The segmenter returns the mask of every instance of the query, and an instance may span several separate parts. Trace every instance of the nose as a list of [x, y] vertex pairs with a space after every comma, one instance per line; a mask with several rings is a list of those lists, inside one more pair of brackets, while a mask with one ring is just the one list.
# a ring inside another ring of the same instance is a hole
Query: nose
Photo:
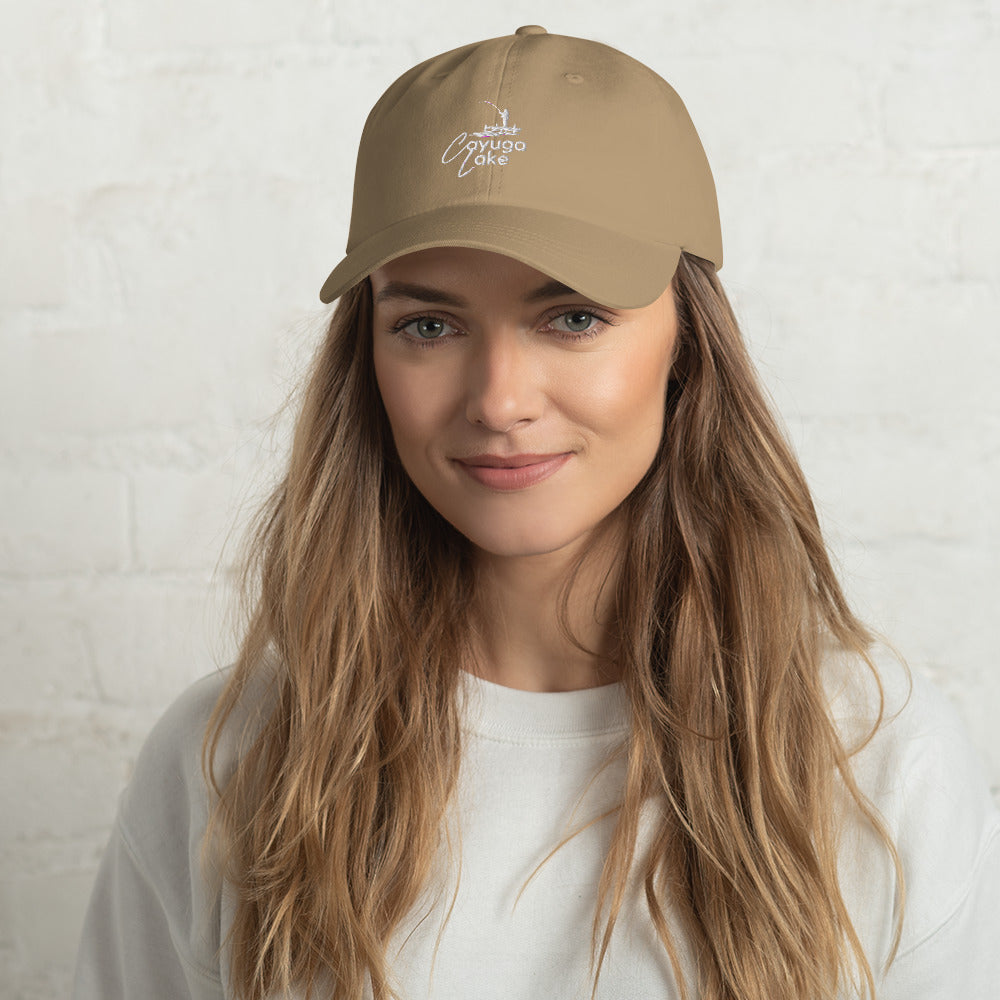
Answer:
[[511, 327], [486, 332], [468, 356], [468, 365], [465, 373], [466, 397], [466, 416], [470, 423], [480, 423], [492, 430], [503, 432], [522, 420], [534, 420], [540, 415], [543, 403], [541, 386], [542, 376], [537, 357]]

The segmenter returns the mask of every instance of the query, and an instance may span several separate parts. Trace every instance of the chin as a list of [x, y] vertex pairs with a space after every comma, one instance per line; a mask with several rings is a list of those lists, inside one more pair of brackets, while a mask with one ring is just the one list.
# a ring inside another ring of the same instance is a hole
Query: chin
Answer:
[[448, 518], [451, 524], [475, 546], [484, 552], [500, 557], [524, 557], [549, 553], [562, 549], [573, 542], [586, 532], [586, 527], [576, 530], [562, 518], [548, 524], [541, 521], [528, 524], [523, 516], [506, 524], [500, 523], [495, 519], [489, 524], [470, 524], [467, 517], [453, 520]]

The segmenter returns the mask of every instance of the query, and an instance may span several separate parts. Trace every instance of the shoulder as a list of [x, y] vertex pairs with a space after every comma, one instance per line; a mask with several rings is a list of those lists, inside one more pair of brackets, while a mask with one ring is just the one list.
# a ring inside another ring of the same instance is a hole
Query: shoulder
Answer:
[[120, 819], [133, 839], [142, 839], [153, 817], [160, 821], [165, 811], [173, 812], [176, 823], [202, 798], [201, 748], [210, 715], [231, 673], [231, 666], [205, 676], [189, 686], [170, 704], [157, 721], [142, 745], [120, 804]]
[[[184, 823], [193, 824], [205, 815], [209, 801], [209, 788], [202, 771], [202, 747], [213, 711], [234, 673], [234, 667], [229, 665], [204, 676], [183, 690], [160, 716], [142, 745], [120, 803], [119, 820], [139, 848], [146, 839], [156, 840], [158, 830], [168, 827], [175, 830]], [[222, 783], [228, 777], [240, 756], [241, 750], [255, 733], [268, 707], [271, 673], [263, 666], [240, 693], [222, 731], [214, 757], [216, 778]]]
[[[879, 720], [879, 685], [862, 659], [843, 655], [828, 663], [832, 713], [849, 750], [856, 749], [851, 758], [852, 771], [860, 788], [879, 812], [898, 851], [905, 879], [905, 914], [901, 953], [921, 943], [970, 902], [982, 882], [984, 865], [996, 863], [1000, 831], [1000, 813], [993, 799], [984, 762], [956, 708], [934, 683], [915, 670], [909, 672], [882, 645], [870, 651], [878, 669], [883, 698], [882, 717], [869, 741], [863, 742]], [[873, 866], [862, 856], [858, 872], [870, 907], [872, 894], [881, 890], [880, 907], [895, 912], [898, 905], [894, 876], [883, 860]], [[883, 878], [871, 878], [876, 870]]]
[[[202, 770], [202, 748], [212, 712], [233, 674], [232, 665], [206, 675], [181, 692], [155, 723], [139, 752], [131, 776], [118, 804], [117, 832], [135, 867], [170, 920], [174, 933], [189, 940], [190, 951], [196, 955], [211, 936], [208, 929], [218, 925], [221, 882], [207, 877], [201, 861], [201, 848], [213, 798]], [[240, 749], [252, 735], [267, 703], [265, 681], [259, 677], [244, 690], [223, 731], [216, 758], [216, 778], [223, 784], [239, 757]]]
[[878, 670], [878, 681], [860, 658], [843, 655], [828, 666], [832, 714], [852, 758], [853, 770], [864, 791], [888, 811], [886, 819], [900, 827], [918, 818], [923, 822], [946, 818], [920, 814], [920, 806], [936, 805], [937, 810], [953, 808], [951, 825], [957, 833], [959, 824], [971, 838], [969, 848], [980, 841], [971, 831], [991, 827], [998, 816], [984, 762], [956, 708], [935, 683], [916, 670], [909, 670], [881, 646], [871, 652]]

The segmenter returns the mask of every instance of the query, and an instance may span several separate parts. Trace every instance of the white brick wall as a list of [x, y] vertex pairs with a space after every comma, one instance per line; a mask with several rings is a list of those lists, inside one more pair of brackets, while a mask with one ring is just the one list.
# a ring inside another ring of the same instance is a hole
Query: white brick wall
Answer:
[[421, 58], [528, 23], [607, 41], [651, 64], [681, 92], [709, 152], [719, 191], [727, 256], [722, 274], [764, 377], [790, 430], [854, 604], [955, 699], [1000, 788], [999, 556], [1000, 552], [1000, 329], [1000, 115], [1000, 12], [988, 0], [862, 0], [817, 4], [773, 0], [766, 7], [729, 0], [579, 2], [569, 9], [551, 1], [475, 7], [463, 2], [344, 4], [331, 0], [74, 0], [0, 4], [0, 658], [4, 669], [0, 732], [0, 999], [37, 1000], [66, 993], [82, 913], [121, 787], [151, 722], [187, 683], [226, 660], [233, 646], [224, 626], [233, 529], [284, 453], [288, 419], [268, 424], [305, 362], [325, 314], [317, 290], [346, 243], [356, 146], [367, 111], [391, 80]]

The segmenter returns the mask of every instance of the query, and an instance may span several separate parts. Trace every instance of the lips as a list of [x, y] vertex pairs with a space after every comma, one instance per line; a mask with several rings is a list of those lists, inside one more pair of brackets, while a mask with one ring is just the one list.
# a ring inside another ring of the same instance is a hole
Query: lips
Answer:
[[567, 453], [524, 454], [505, 456], [482, 454], [459, 460], [465, 465], [484, 468], [520, 468], [549, 461]]
[[485, 465], [476, 465], [466, 461], [457, 462], [460, 468], [475, 481], [491, 490], [508, 493], [524, 490], [543, 482], [553, 476], [574, 457], [572, 451], [545, 458], [538, 456], [509, 456], [506, 461], [524, 461], [528, 458], [543, 460], [531, 461], [519, 466], [498, 467]]

